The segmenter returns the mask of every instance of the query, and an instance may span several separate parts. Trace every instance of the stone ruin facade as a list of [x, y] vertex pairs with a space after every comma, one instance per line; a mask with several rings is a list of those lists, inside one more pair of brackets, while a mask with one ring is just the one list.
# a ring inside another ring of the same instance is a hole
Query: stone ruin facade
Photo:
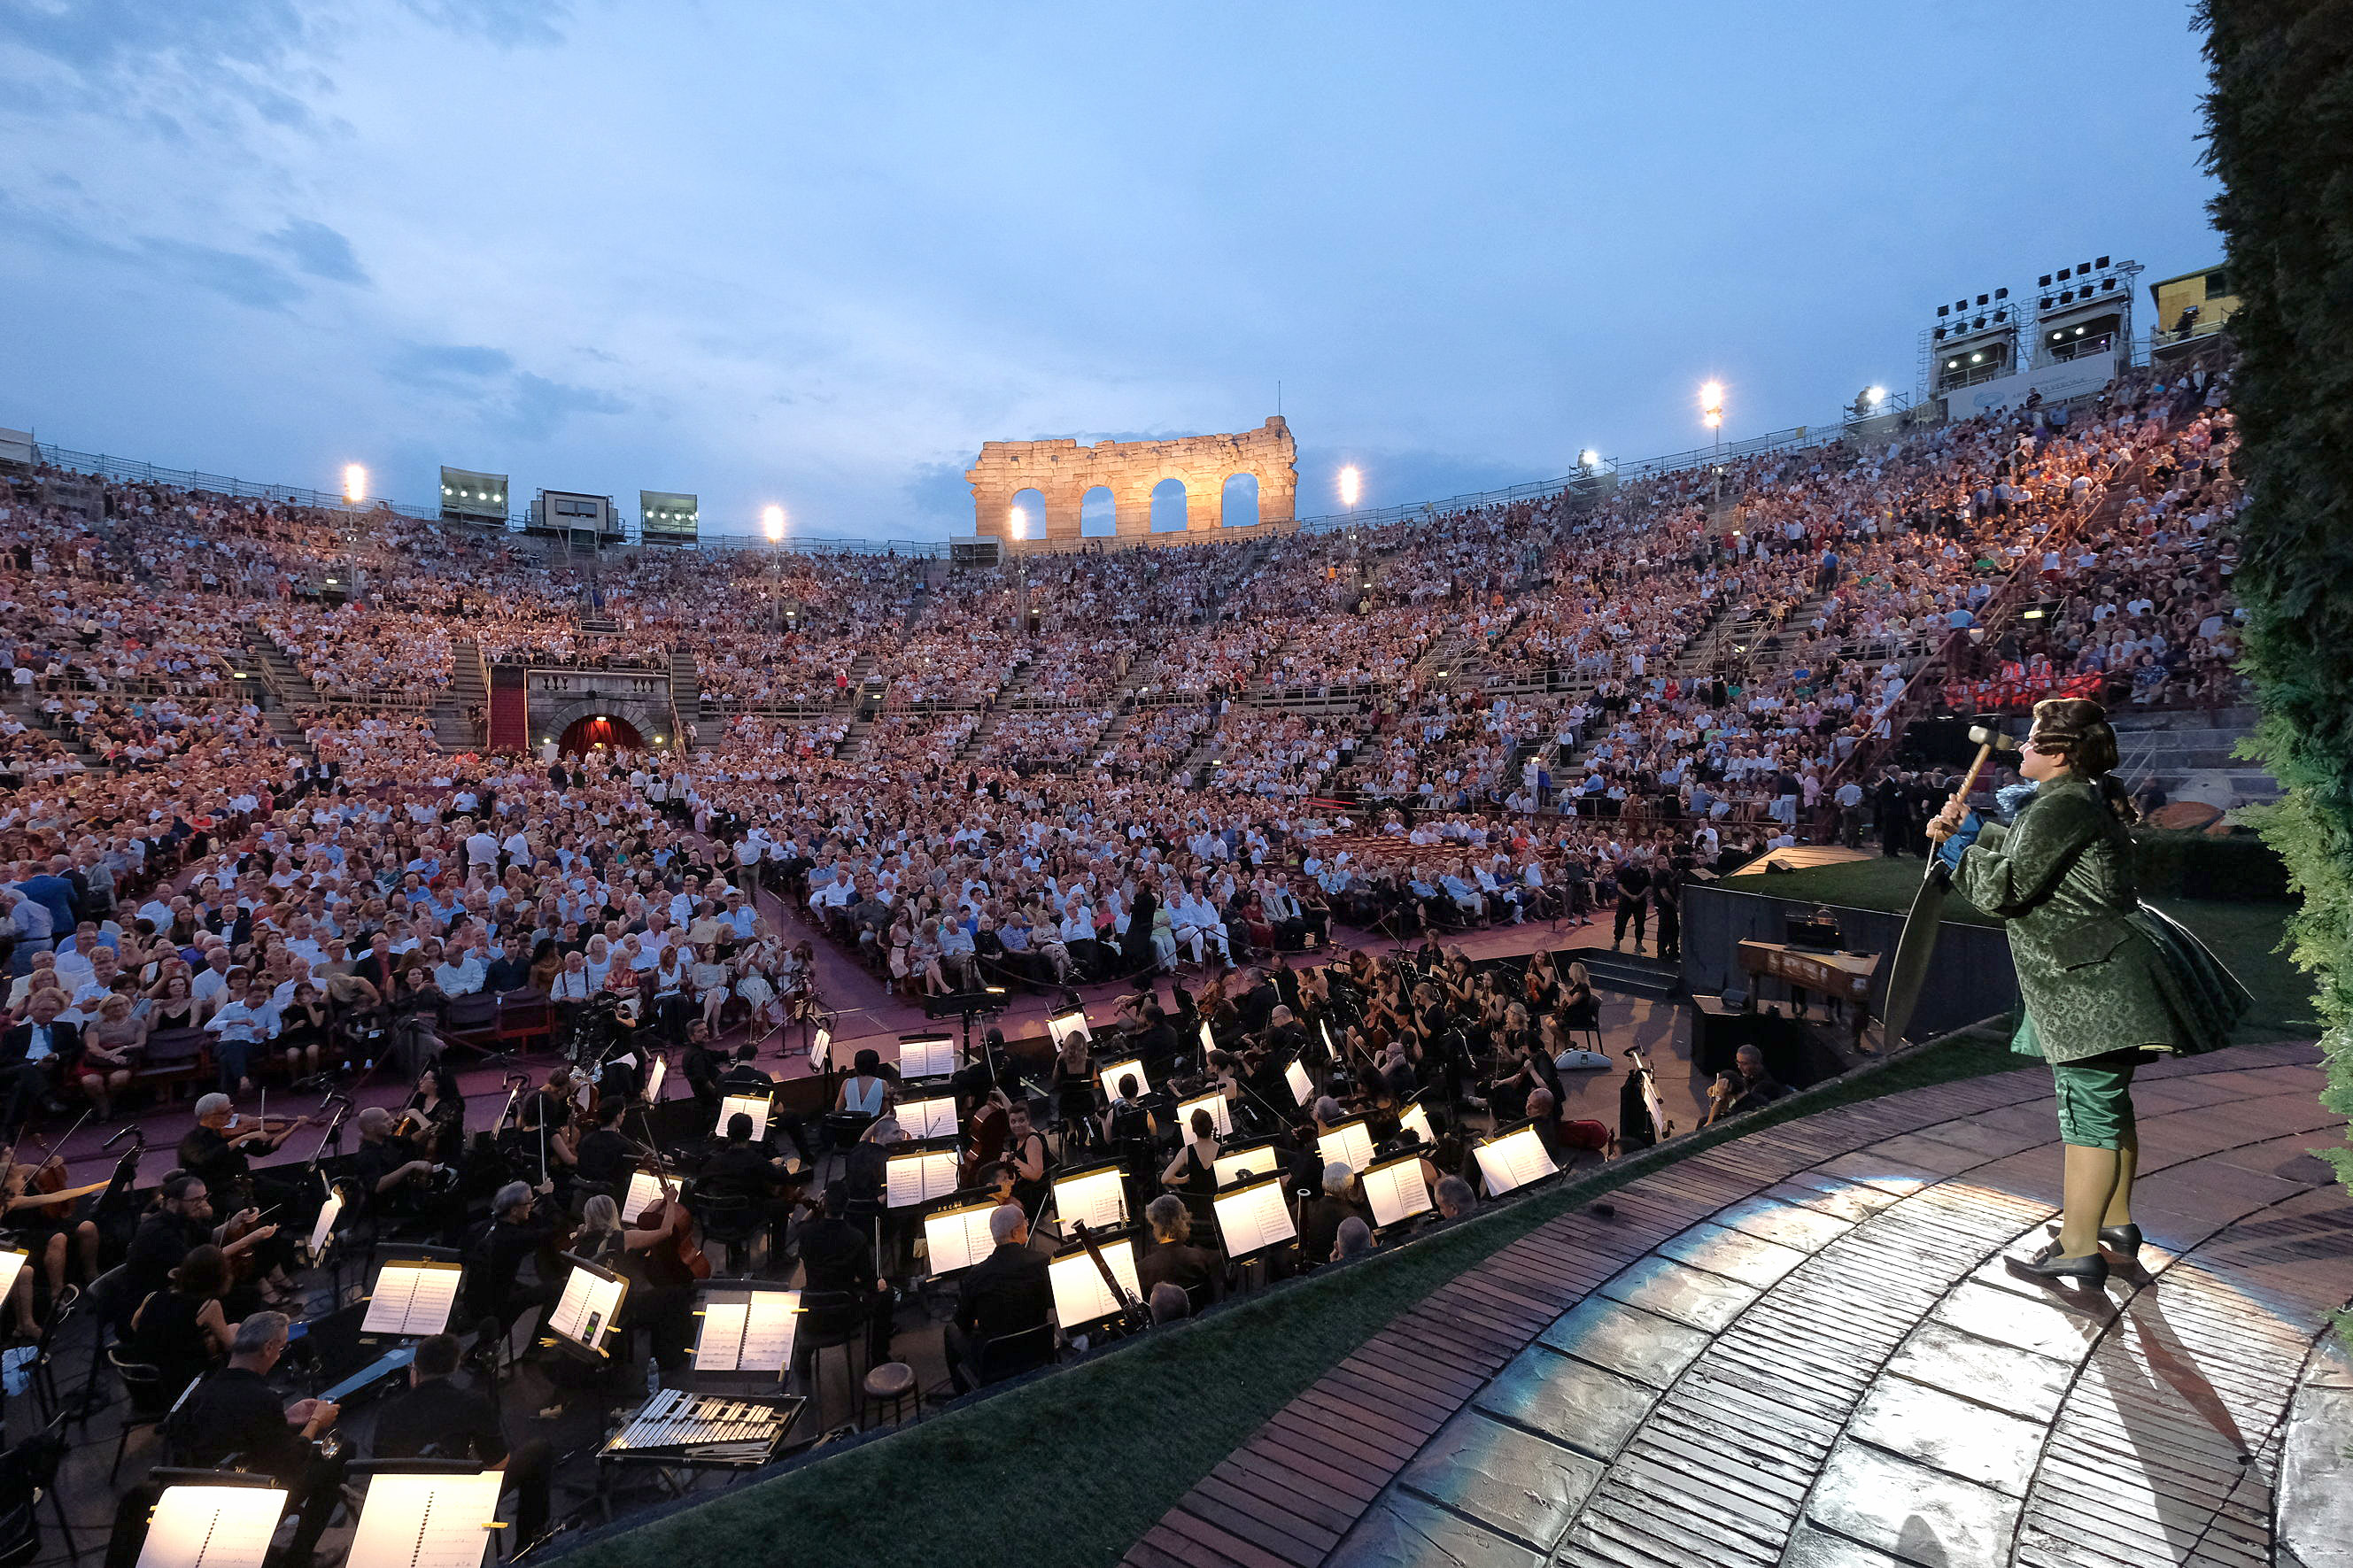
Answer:
[[1282, 416], [1275, 415], [1256, 429], [1240, 433], [1133, 442], [1104, 441], [1082, 447], [1072, 438], [986, 443], [975, 466], [965, 471], [976, 502], [976, 531], [983, 536], [1011, 540], [1010, 514], [1017, 494], [1034, 489], [1043, 500], [1043, 517], [1027, 519], [1026, 539], [1032, 543], [1077, 545], [1081, 541], [1082, 500], [1096, 488], [1108, 489], [1115, 508], [1115, 538], [1140, 542], [1151, 540], [1152, 492], [1162, 481], [1175, 478], [1186, 487], [1187, 531], [1156, 536], [1174, 542], [1221, 528], [1226, 480], [1237, 474], [1251, 474], [1258, 483], [1258, 524], [1287, 527], [1295, 520], [1295, 443]]

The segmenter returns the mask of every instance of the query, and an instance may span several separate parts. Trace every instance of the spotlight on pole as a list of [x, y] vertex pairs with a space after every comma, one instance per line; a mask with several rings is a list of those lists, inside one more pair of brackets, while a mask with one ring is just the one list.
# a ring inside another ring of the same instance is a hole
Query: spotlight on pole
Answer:
[[763, 527], [766, 538], [771, 544], [782, 544], [786, 531], [786, 515], [782, 506], [771, 504], [765, 508], [763, 514]]
[[1580, 451], [1578, 458], [1579, 467], [1588, 469], [1598, 468], [1600, 464], [1600, 456], [1597, 449], [1588, 447]]
[[1875, 406], [1884, 402], [1888, 395], [1887, 390], [1883, 386], [1874, 385], [1867, 389], [1866, 395], [1871, 405]]
[[1699, 399], [1704, 424], [1713, 430], [1719, 427], [1723, 420], [1725, 389], [1719, 382], [1710, 381], [1700, 389]]
[[367, 475], [364, 466], [355, 463], [346, 465], [343, 470], [343, 498], [348, 505], [355, 506], [366, 495]]
[[1011, 538], [1018, 541], [1025, 539], [1028, 521], [1025, 508], [1017, 505], [1010, 509], [1008, 519], [1008, 531]]
[[1354, 465], [1343, 467], [1338, 477], [1338, 492], [1343, 506], [1352, 510], [1356, 505], [1361, 493], [1361, 474]]

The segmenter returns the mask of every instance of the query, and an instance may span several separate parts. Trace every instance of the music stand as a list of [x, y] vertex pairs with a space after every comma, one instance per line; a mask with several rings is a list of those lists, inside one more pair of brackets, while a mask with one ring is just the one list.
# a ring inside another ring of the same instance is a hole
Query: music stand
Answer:
[[945, 1033], [923, 1033], [901, 1037], [899, 1044], [899, 1072], [902, 1082], [928, 1079], [944, 1079], [953, 1076], [957, 1068], [955, 1039]]
[[1074, 1036], [1087, 1041], [1092, 1049], [1093, 1037], [1082, 1005], [1050, 1014], [1046, 1021], [1052, 1047], [1058, 1055], [1064, 1047], [1069, 1038]]
[[921, 1142], [940, 1139], [955, 1139], [960, 1135], [961, 1128], [955, 1098], [951, 1093], [902, 1100], [892, 1112], [910, 1139]]
[[649, 1208], [659, 1206], [664, 1202], [661, 1179], [655, 1172], [640, 1167], [632, 1170], [621, 1201], [620, 1216], [625, 1228]]
[[920, 1147], [893, 1149], [886, 1157], [885, 1209], [912, 1208], [955, 1193], [957, 1184], [957, 1155], [954, 1143], [936, 1141]]
[[1539, 1138], [1534, 1121], [1525, 1121], [1498, 1131], [1472, 1146], [1490, 1198], [1495, 1197], [1557, 1173], [1557, 1167]]
[[18, 1277], [29, 1260], [29, 1255], [22, 1249], [12, 1247], [0, 1247], [0, 1300], [5, 1300], [16, 1282]]
[[1303, 1109], [1310, 1105], [1315, 1096], [1314, 1083], [1299, 1058], [1293, 1058], [1286, 1066], [1284, 1071], [1286, 1083], [1293, 1096], [1296, 1104]]
[[150, 1476], [164, 1487], [145, 1526], [145, 1535], [137, 1560], [138, 1568], [262, 1568], [290, 1496], [272, 1477], [262, 1474], [198, 1469], [156, 1468]]
[[1418, 1100], [1408, 1101], [1398, 1114], [1399, 1127], [1416, 1133], [1424, 1148], [1435, 1148], [1437, 1139], [1426, 1109]]
[[547, 1320], [558, 1345], [571, 1353], [602, 1366], [611, 1359], [604, 1342], [613, 1330], [627, 1296], [628, 1283], [622, 1277], [575, 1255], [565, 1254], [573, 1268]]
[[1297, 1227], [1283, 1196], [1282, 1177], [1278, 1174], [1243, 1181], [1213, 1195], [1212, 1205], [1225, 1251], [1229, 1258], [1240, 1263], [1295, 1239]]
[[1421, 1156], [1418, 1151], [1374, 1163], [1361, 1173], [1360, 1181], [1378, 1230], [1388, 1230], [1435, 1208], [1421, 1166]]
[[1131, 1055], [1118, 1055], [1097, 1065], [1097, 1082], [1107, 1102], [1119, 1098], [1119, 1087], [1125, 1078], [1133, 1075], [1143, 1092], [1148, 1093], [1153, 1087], [1149, 1073], [1142, 1058]]
[[1058, 1225], [1083, 1222], [1096, 1230], [1107, 1231], [1124, 1228], [1129, 1222], [1124, 1165], [1116, 1161], [1054, 1177], [1050, 1187]]
[[1215, 1160], [1213, 1170], [1215, 1186], [1222, 1189], [1239, 1181], [1282, 1173], [1282, 1163], [1273, 1137], [1256, 1139], [1242, 1145], [1221, 1152]]
[[[1089, 1331], [1120, 1320], [1124, 1313], [1088, 1247], [1082, 1242], [1050, 1258], [1049, 1274], [1056, 1321], [1066, 1338]], [[1098, 1237], [1094, 1243], [1104, 1263], [1134, 1303], [1145, 1302], [1136, 1270], [1134, 1237], [1121, 1235], [1115, 1238]]]
[[818, 1026], [812, 1032], [808, 1046], [808, 1062], [813, 1072], [822, 1075], [831, 1071], [830, 1054], [833, 1037], [830, 1027]]
[[1206, 1069], [1209, 1055], [1219, 1049], [1209, 1024], [1205, 1020], [1198, 1025], [1198, 1036], [1203, 1053], [1203, 1065]]
[[386, 1460], [353, 1467], [366, 1475], [367, 1489], [343, 1568], [477, 1568], [499, 1525], [494, 1518], [504, 1477], [472, 1461]]
[[1318, 1152], [1326, 1163], [1344, 1163], [1353, 1171], [1360, 1173], [1370, 1165], [1375, 1154], [1366, 1118], [1361, 1114], [1344, 1119], [1318, 1136]]
[[1179, 1101], [1176, 1107], [1176, 1119], [1180, 1133], [1188, 1137], [1192, 1113], [1196, 1109], [1208, 1110], [1213, 1118], [1215, 1134], [1220, 1138], [1231, 1135], [1233, 1123], [1223, 1090], [1214, 1090]]
[[991, 1230], [991, 1217], [999, 1205], [993, 1199], [976, 1203], [945, 1205], [929, 1211], [923, 1216], [923, 1237], [929, 1276], [937, 1280], [983, 1261], [993, 1253], [996, 1245]]
[[381, 1265], [359, 1331], [363, 1344], [384, 1339], [417, 1339], [445, 1332], [455, 1307], [464, 1270], [455, 1249], [405, 1247]]
[[729, 1120], [735, 1114], [748, 1114], [753, 1120], [752, 1142], [756, 1144], [765, 1142], [772, 1106], [772, 1093], [730, 1094], [723, 1096], [712, 1130], [712, 1137], [724, 1139]]
[[732, 1279], [698, 1281], [695, 1316], [699, 1320], [691, 1369], [692, 1386], [706, 1393], [770, 1393], [783, 1381], [792, 1366], [801, 1311], [801, 1292], [770, 1280]]
[[647, 1071], [640, 1096], [642, 1103], [648, 1106], [659, 1104], [660, 1091], [667, 1075], [667, 1057], [657, 1055], [653, 1058]]

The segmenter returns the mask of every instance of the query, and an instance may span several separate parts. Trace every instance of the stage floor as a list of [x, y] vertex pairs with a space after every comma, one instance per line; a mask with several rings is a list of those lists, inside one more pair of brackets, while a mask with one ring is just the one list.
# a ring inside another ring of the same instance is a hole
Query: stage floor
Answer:
[[1797, 1564], [1808, 1568], [2273, 1562], [2275, 1497], [2289, 1397], [2318, 1367], [2329, 1314], [2353, 1298], [2353, 1202], [2311, 1150], [2341, 1138], [2343, 1119], [2322, 1108], [2316, 1049], [2284, 1044], [2149, 1068], [2141, 1086], [2143, 1268], [2089, 1301], [2063, 1300], [2006, 1274], [2000, 1258], [2054, 1218], [2060, 1163], [2047, 1073], [2024, 1071], [1912, 1091], [1791, 1121], [1672, 1165], [1612, 1194], [1613, 1219], [1580, 1211], [1556, 1220], [1458, 1279], [1376, 1337], [1252, 1436], [1129, 1551], [1133, 1568], [1315, 1568], [1319, 1565]]

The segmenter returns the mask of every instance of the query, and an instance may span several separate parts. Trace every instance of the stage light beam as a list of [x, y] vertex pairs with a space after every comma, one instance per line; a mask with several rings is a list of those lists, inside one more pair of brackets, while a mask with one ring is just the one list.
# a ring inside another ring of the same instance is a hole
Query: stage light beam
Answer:
[[1341, 468], [1338, 478], [1338, 491], [1343, 506], [1352, 510], [1356, 505], [1361, 493], [1361, 474], [1356, 467], [1350, 465]]
[[343, 472], [343, 498], [348, 505], [355, 505], [366, 495], [367, 473], [364, 466], [357, 463], [346, 464]]
[[771, 504], [763, 510], [763, 525], [765, 537], [772, 545], [781, 544], [786, 535], [786, 515], [782, 506]]

